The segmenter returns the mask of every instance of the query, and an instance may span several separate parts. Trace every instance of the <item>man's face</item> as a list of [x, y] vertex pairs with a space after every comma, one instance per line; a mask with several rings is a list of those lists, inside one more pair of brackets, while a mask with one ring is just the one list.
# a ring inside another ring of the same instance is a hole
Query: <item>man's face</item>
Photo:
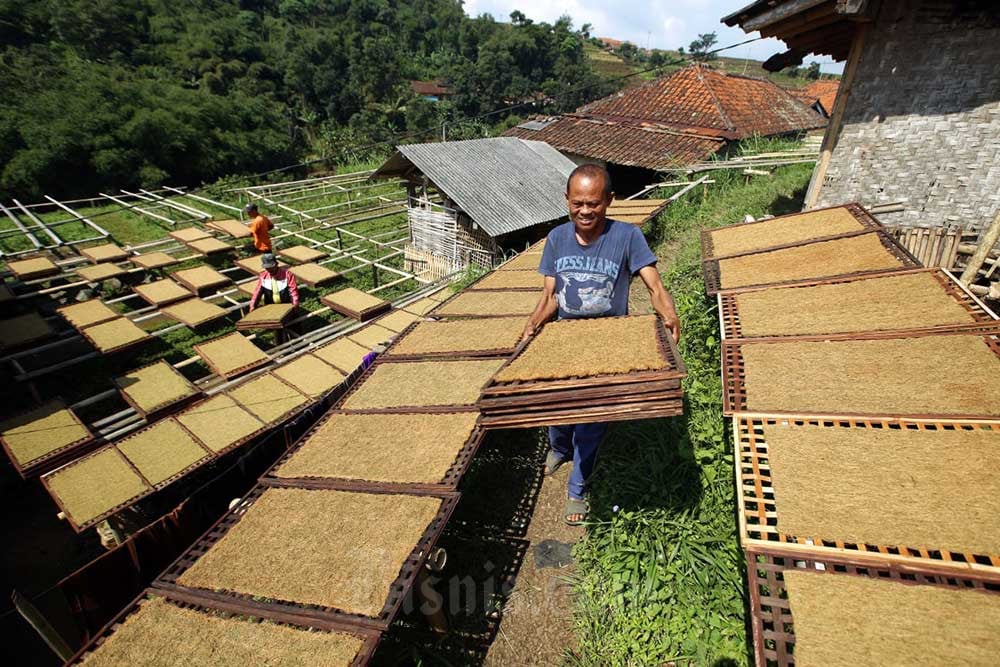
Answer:
[[266, 267], [266, 271], [272, 276], [276, 275], [279, 267], [275, 266], [271, 267]]
[[587, 232], [602, 225], [606, 217], [606, 211], [613, 198], [613, 192], [605, 196], [603, 177], [576, 176], [569, 185], [569, 189], [566, 195], [570, 218], [578, 231]]

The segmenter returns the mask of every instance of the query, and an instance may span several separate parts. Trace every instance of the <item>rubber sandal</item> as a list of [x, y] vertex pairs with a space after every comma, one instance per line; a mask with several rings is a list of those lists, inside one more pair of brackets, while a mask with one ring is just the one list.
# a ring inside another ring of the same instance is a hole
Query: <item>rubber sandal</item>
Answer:
[[[578, 526], [582, 525], [587, 521], [588, 509], [586, 501], [582, 499], [568, 498], [566, 503], [565, 512], [565, 524], [572, 526]], [[583, 518], [573, 521], [568, 518], [573, 515], [579, 515]]]
[[545, 476], [551, 476], [564, 464], [568, 462], [568, 460], [561, 457], [555, 452], [550, 450], [547, 455], [545, 463], [544, 472]]

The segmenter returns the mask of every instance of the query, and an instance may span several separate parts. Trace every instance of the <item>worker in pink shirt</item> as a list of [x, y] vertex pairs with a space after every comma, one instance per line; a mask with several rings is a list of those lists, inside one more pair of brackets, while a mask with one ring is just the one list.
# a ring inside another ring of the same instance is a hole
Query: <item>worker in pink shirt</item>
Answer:
[[261, 255], [261, 265], [264, 269], [259, 273], [257, 284], [250, 302], [251, 311], [259, 305], [266, 304], [289, 303], [297, 307], [299, 303], [299, 296], [294, 276], [287, 268], [279, 266], [274, 254], [268, 252]]

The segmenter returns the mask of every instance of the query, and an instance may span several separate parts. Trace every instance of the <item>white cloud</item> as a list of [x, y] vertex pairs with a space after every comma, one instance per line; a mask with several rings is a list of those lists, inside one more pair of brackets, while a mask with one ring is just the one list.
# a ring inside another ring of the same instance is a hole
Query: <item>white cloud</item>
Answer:
[[[628, 0], [504, 0], [465, 0], [464, 7], [467, 14], [471, 16], [488, 13], [498, 20], [508, 22], [511, 11], [518, 10], [533, 20], [551, 22], [565, 14], [571, 16], [576, 27], [589, 23], [593, 26], [593, 35], [630, 41], [638, 46], [667, 49], [685, 48], [702, 33], [716, 32], [719, 46], [728, 46], [759, 36], [755, 33], [749, 36], [738, 28], [731, 28], [722, 24], [720, 19], [746, 5], [748, 0], [674, 0], [670, 1]], [[730, 57], [763, 60], [786, 49], [784, 43], [774, 39], [766, 39], [728, 50], [723, 54]], [[819, 61], [824, 71], [842, 72], [843, 63], [833, 64], [829, 56], [807, 57], [806, 62]]]

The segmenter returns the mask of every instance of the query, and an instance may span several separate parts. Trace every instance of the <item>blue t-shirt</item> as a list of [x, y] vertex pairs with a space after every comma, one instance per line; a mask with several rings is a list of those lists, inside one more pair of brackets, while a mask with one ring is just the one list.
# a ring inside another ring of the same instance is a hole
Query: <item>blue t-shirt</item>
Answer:
[[638, 226], [608, 219], [604, 230], [599, 238], [589, 245], [582, 245], [577, 241], [574, 224], [570, 221], [557, 226], [548, 235], [539, 267], [540, 274], [555, 277], [559, 319], [627, 315], [629, 287], [631, 277], [641, 269], [657, 262]]

